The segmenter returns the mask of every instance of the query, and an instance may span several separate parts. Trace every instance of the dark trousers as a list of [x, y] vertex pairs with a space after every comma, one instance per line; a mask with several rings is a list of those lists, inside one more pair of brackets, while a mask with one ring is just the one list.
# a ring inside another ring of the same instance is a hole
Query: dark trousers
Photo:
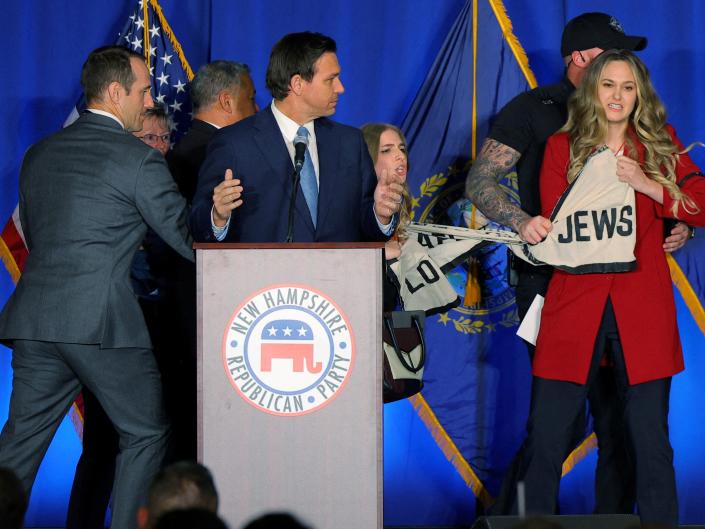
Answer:
[[[164, 459], [164, 465], [182, 460], [196, 460], [196, 413], [195, 316], [186, 322], [176, 316], [184, 305], [171, 298], [156, 300], [139, 299], [154, 347], [153, 353], [161, 376], [164, 406], [171, 428], [170, 440]], [[110, 501], [117, 457], [119, 435], [98, 401], [90, 391], [84, 391], [84, 421], [83, 450], [77, 466], [70, 497], [66, 525], [66, 529], [102, 529]], [[195, 302], [186, 306], [195, 308]], [[193, 341], [189, 338], [194, 335]]]
[[[588, 391], [589, 412], [593, 418], [593, 428], [598, 441], [598, 459], [595, 480], [595, 514], [633, 514], [636, 499], [635, 492], [635, 480], [633, 463], [628, 451], [623, 420], [623, 411], [617, 395], [617, 388], [612, 367], [602, 367], [598, 370], [594, 383]], [[534, 298], [538, 294], [545, 296], [551, 275], [548, 271], [536, 271], [528, 265], [519, 263], [518, 283], [516, 287], [516, 301], [520, 319], [525, 316]], [[491, 513], [497, 515], [506, 515], [511, 514], [517, 488], [518, 475], [526, 451], [523, 445], [515, 456], [507, 471], [497, 498], [491, 509]], [[573, 424], [573, 436], [564, 454], [563, 461], [583, 441], [585, 434], [586, 414], [584, 409], [577, 415]], [[533, 361], [534, 346], [527, 343], [530, 356]]]
[[15, 471], [27, 490], [31, 490], [39, 466], [58, 426], [83, 386], [87, 387], [100, 403], [119, 433], [120, 453], [117, 460], [114, 484], [112, 529], [132, 529], [135, 525], [137, 508], [145, 501], [147, 489], [162, 462], [169, 432], [162, 404], [160, 376], [150, 349], [102, 349], [97, 345], [68, 344], [20, 340], [15, 340], [12, 357], [13, 385], [8, 420], [0, 436], [0, 466], [5, 466]]
[[117, 457], [119, 453], [119, 436], [107, 415], [94, 395], [84, 388], [83, 393], [84, 414], [82, 452], [77, 464], [68, 507], [66, 525], [66, 529], [103, 529], [105, 525], [106, 511], [109, 504], [112, 491]]
[[552, 514], [556, 508], [556, 501], [564, 456], [570, 446], [574, 433], [573, 423], [583, 411], [584, 403], [590, 389], [595, 386], [601, 358], [605, 349], [609, 352], [614, 365], [613, 373], [618, 397], [623, 407], [623, 417], [630, 453], [633, 457], [636, 470], [636, 500], [642, 523], [663, 525], [671, 527], [677, 526], [678, 516], [673, 455], [668, 432], [668, 414], [671, 377], [629, 386], [624, 359], [611, 302], [608, 300], [597, 337], [590, 371], [586, 385], [535, 377], [533, 381], [531, 410], [527, 428], [528, 436], [518, 478], [525, 483], [527, 513]]

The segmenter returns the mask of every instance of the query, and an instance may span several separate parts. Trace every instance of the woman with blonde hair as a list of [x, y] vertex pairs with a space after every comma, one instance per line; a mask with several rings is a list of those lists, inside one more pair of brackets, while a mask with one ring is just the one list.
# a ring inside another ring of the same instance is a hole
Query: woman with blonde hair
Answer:
[[611, 362], [622, 405], [630, 452], [636, 467], [636, 498], [642, 523], [677, 527], [678, 514], [673, 457], [668, 430], [668, 412], [671, 377], [684, 369], [668, 265], [662, 249], [665, 218], [674, 218], [692, 225], [705, 225], [705, 180], [666, 121], [666, 113], [641, 60], [629, 51], [609, 50], [594, 59], [583, 82], [569, 102], [568, 123], [547, 142], [540, 180], [542, 212], [548, 218], [572, 181], [580, 177], [589, 178], [591, 157], [609, 152], [616, 157], [616, 178], [635, 190], [636, 266], [628, 272], [572, 274], [555, 270], [545, 299], [533, 367], [534, 378], [526, 454], [520, 474], [525, 484], [527, 512], [549, 514], [555, 512], [563, 457], [569, 444], [574, 420], [582, 411], [586, 396], [601, 363]]

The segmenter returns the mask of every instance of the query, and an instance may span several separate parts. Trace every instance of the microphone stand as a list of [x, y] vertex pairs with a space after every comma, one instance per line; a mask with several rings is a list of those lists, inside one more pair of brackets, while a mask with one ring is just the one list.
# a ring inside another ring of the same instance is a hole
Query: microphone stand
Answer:
[[303, 165], [298, 163], [293, 174], [293, 187], [290, 199], [288, 214], [288, 227], [286, 241], [284, 242], [293, 242], [293, 225], [295, 204], [300, 180], [300, 172]]

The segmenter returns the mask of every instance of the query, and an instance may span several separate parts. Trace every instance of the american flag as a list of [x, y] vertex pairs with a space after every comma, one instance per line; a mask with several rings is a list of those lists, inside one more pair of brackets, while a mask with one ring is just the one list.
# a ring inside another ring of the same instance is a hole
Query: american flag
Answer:
[[119, 36], [117, 44], [125, 46], [145, 57], [152, 79], [152, 95], [155, 102], [162, 104], [173, 119], [172, 142], [176, 143], [191, 125], [191, 107], [188, 90], [188, 84], [193, 77], [193, 72], [178, 41], [164, 16], [157, 0], [139, 0]]

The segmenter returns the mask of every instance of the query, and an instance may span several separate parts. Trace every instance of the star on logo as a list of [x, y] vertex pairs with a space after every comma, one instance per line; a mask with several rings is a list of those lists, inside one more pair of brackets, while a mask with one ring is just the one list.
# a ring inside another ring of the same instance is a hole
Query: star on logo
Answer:
[[292, 330], [292, 329], [287, 326], [283, 329], [284, 333], [284, 336], [291, 336]]
[[187, 85], [180, 80], [179, 79], [176, 85], [173, 85], [176, 90], [177, 90], [177, 94], [185, 91], [184, 87]]
[[160, 34], [160, 28], [155, 25], [154, 24], [150, 30], [149, 30], [151, 37], [151, 38], [155, 38], [159, 36]]
[[168, 83], [168, 81], [169, 75], [166, 75], [163, 71], [162, 74], [157, 78], [159, 81], [161, 86]]
[[273, 326], [267, 329], [268, 333], [269, 331], [269, 336], [276, 336], [277, 332], [277, 329]]
[[135, 50], [143, 48], [142, 47], [142, 40], [135, 37], [135, 39], [131, 44], [132, 46]]
[[307, 332], [307, 331], [304, 326], [301, 326], [298, 330], [298, 335], [301, 336], [306, 336]]
[[171, 59], [173, 55], [169, 55], [165, 52], [163, 57], [160, 59], [164, 61], [164, 66], [168, 65], [166, 64], [171, 64]]

